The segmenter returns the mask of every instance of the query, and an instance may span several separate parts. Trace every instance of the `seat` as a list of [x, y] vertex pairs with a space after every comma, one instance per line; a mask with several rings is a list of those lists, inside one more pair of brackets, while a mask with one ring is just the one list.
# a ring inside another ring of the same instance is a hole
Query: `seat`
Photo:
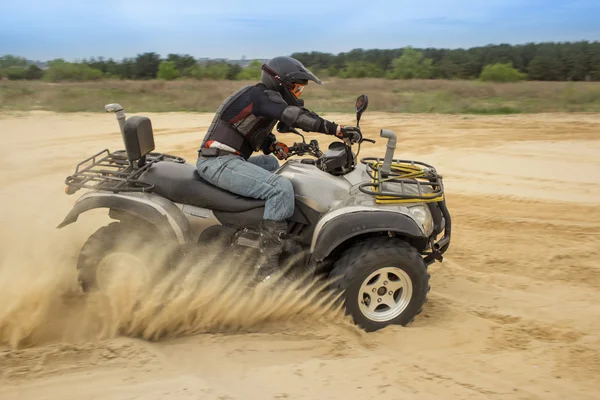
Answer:
[[155, 185], [153, 192], [177, 203], [192, 205], [216, 211], [233, 212], [241, 212], [263, 207], [266, 201], [237, 195], [214, 186], [201, 178], [193, 165], [165, 161], [161, 161], [154, 164], [140, 177], [141, 181]]

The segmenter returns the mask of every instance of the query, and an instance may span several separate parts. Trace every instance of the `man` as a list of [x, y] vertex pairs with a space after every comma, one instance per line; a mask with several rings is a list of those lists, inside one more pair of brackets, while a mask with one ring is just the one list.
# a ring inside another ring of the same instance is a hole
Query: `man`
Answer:
[[[281, 160], [288, 158], [288, 147], [277, 140], [272, 130], [277, 122], [309, 132], [318, 132], [343, 138], [349, 138], [361, 133], [358, 128], [341, 126], [326, 120], [304, 108], [300, 97], [309, 80], [322, 85], [320, 80], [297, 60], [290, 57], [275, 57], [262, 66], [261, 82], [255, 85], [245, 86], [234, 93], [220, 106], [202, 142], [196, 167], [201, 177], [216, 186], [242, 196], [266, 200], [263, 220], [259, 226], [261, 259], [258, 266], [260, 279], [266, 280], [277, 270], [287, 228], [287, 220], [294, 213], [294, 192], [291, 182], [286, 178], [273, 173], [280, 165], [274, 154]], [[250, 156], [261, 149], [264, 155]]]

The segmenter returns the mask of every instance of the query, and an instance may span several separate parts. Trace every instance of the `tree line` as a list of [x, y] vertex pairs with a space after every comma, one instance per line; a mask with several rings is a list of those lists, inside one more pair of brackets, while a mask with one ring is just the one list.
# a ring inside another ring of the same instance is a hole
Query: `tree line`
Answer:
[[550, 42], [515, 45], [506, 44], [482, 46], [465, 49], [441, 49], [431, 48], [419, 49], [409, 48], [385, 50], [375, 49], [370, 50], [356, 49], [349, 52], [335, 55], [322, 52], [296, 53], [292, 55], [308, 67], [319, 70], [326, 70], [330, 76], [351, 77], [382, 77], [403, 78], [416, 77], [430, 79], [474, 79], [480, 77], [486, 66], [495, 65], [508, 65], [516, 70], [521, 76], [531, 80], [552, 81], [580, 81], [591, 80], [600, 81], [600, 42], [579, 41], [558, 43]]
[[[347, 78], [428, 79], [478, 79], [494, 81], [517, 81], [525, 79], [547, 81], [600, 81], [600, 42], [581, 41], [560, 43], [549, 42], [518, 45], [505, 44], [476, 47], [465, 49], [406, 48], [385, 50], [381, 49], [355, 49], [345, 53], [334, 54], [319, 52], [295, 53], [291, 54], [319, 76]], [[244, 67], [236, 63], [212, 60], [200, 62], [188, 54], [168, 54], [165, 59], [155, 52], [149, 52], [118, 61], [112, 59], [94, 58], [73, 63], [58, 59], [47, 62], [45, 68], [29, 63], [25, 58], [8, 55], [0, 57], [0, 77], [13, 80], [28, 79], [43, 79], [50, 82], [98, 80], [107, 78], [118, 79], [155, 79], [172, 80], [180, 78], [229, 80], [258, 79], [261, 73], [259, 60], [254, 60]]]

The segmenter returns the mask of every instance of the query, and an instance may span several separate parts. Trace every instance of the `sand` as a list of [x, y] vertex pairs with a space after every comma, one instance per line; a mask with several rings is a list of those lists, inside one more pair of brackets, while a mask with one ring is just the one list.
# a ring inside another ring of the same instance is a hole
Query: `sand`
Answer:
[[[56, 229], [79, 195], [65, 196], [63, 182], [78, 161], [104, 148], [123, 148], [114, 115], [33, 113], [0, 114], [0, 142], [4, 164], [0, 176], [0, 399], [368, 399], [600, 399], [600, 214], [600, 114], [552, 114], [505, 116], [396, 115], [366, 112], [361, 123], [366, 135], [376, 139], [381, 128], [393, 129], [399, 136], [397, 157], [418, 159], [434, 165], [444, 176], [448, 205], [453, 217], [453, 241], [444, 263], [432, 265], [431, 297], [423, 313], [408, 327], [390, 327], [368, 335], [358, 330], [337, 312], [315, 303], [323, 299], [268, 293], [248, 298], [213, 290], [219, 284], [200, 286], [189, 275], [178, 291], [156, 291], [143, 294], [152, 307], [135, 311], [125, 290], [115, 294], [115, 298], [88, 300], [77, 293], [74, 268], [78, 249], [92, 232], [110, 221], [103, 211], [91, 213], [65, 229]], [[195, 151], [212, 117], [208, 114], [151, 113], [158, 150], [183, 156], [194, 163]], [[384, 141], [362, 147], [361, 155], [383, 154]], [[352, 115], [328, 114], [331, 120], [352, 124]], [[290, 144], [298, 137], [288, 133], [279, 137]], [[325, 147], [329, 138], [315, 135]]]

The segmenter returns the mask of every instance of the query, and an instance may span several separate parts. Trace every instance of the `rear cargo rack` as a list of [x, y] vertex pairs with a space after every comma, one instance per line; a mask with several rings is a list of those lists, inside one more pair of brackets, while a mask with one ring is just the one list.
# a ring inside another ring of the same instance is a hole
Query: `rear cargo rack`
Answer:
[[141, 160], [132, 164], [128, 159], [125, 150], [120, 150], [113, 152], [105, 149], [84, 160], [77, 165], [74, 173], [66, 178], [67, 194], [72, 194], [81, 188], [118, 192], [151, 192], [155, 186], [139, 180], [142, 174], [150, 168], [154, 163], [162, 161], [181, 163], [185, 163], [185, 159], [167, 154], [150, 152]]
[[383, 158], [368, 157], [361, 159], [361, 163], [366, 164], [366, 171], [372, 181], [359, 184], [359, 190], [364, 193], [373, 195], [379, 204], [389, 204], [415, 202], [440, 202], [444, 200], [444, 191], [442, 179], [433, 166], [418, 161], [406, 160], [392, 160], [390, 173], [382, 173]]

